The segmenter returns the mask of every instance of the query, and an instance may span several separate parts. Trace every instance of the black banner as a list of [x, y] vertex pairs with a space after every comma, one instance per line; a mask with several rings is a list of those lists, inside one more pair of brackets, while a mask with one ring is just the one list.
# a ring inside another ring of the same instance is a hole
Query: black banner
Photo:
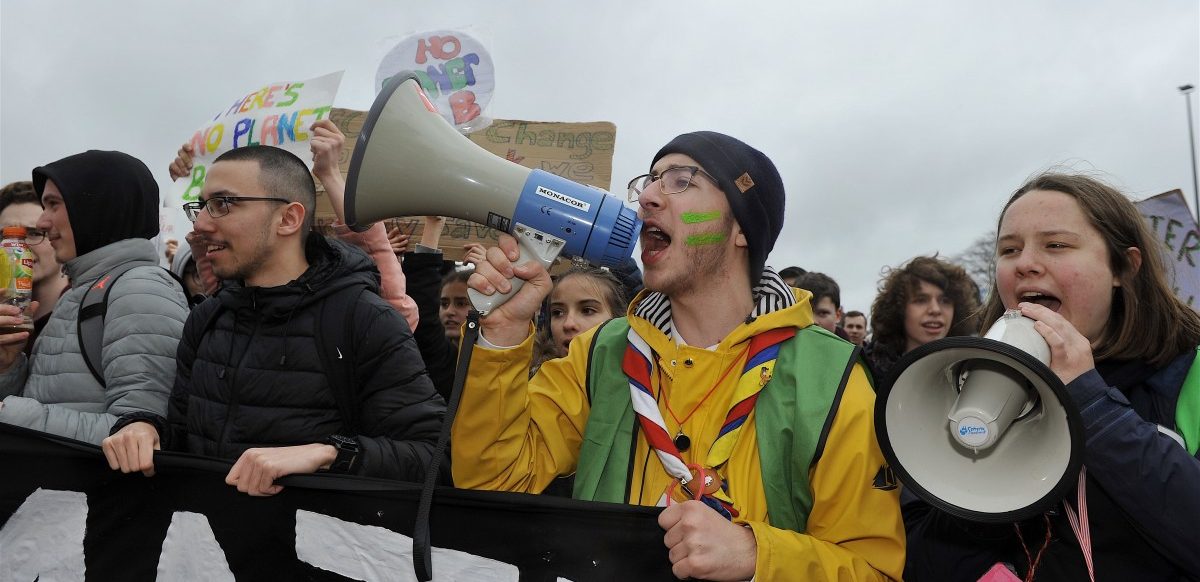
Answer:
[[[86, 569], [86, 580], [413, 580], [410, 536], [420, 485], [385, 480], [320, 474], [289, 477], [279, 481], [285, 490], [271, 498], [253, 498], [224, 483], [230, 462], [175, 453], [156, 453], [157, 476], [124, 475], [109, 469], [98, 447], [0, 423], [0, 580], [75, 579]], [[520, 494], [444, 489], [436, 492], [431, 527], [434, 554], [434, 580], [518, 579], [524, 581], [673, 580], [655, 509]]]

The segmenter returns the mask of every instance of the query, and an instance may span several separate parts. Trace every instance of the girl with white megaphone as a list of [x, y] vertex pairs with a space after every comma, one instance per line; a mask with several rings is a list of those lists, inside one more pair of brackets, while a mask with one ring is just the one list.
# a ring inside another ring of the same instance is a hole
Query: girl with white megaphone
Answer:
[[1134, 205], [1116, 189], [1091, 177], [1048, 173], [1033, 178], [1014, 193], [1001, 214], [998, 228], [995, 277], [981, 323], [986, 329], [1008, 309], [1020, 309], [1051, 348], [1050, 368], [1063, 384], [1084, 422], [1084, 469], [1077, 485], [1052, 512], [1015, 524], [972, 523], [915, 500], [905, 502], [908, 555], [906, 580], [1033, 580], [1176, 580], [1200, 576], [1200, 555], [1195, 527], [1200, 517], [1200, 365], [1194, 366], [1200, 341], [1200, 316], [1175, 296], [1167, 278], [1163, 249]]

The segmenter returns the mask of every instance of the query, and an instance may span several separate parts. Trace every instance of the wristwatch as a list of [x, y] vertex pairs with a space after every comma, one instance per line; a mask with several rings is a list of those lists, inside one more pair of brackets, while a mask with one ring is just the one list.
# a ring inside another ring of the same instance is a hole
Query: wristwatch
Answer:
[[348, 474], [352, 472], [356, 465], [357, 458], [360, 451], [359, 443], [353, 438], [335, 434], [328, 437], [326, 443], [334, 447], [337, 451], [337, 455], [335, 459], [331, 464], [329, 472]]

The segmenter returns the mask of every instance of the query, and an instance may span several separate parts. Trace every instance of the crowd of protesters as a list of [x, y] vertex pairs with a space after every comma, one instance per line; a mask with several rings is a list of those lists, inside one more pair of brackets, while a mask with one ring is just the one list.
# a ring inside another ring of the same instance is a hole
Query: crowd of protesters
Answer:
[[[578, 262], [549, 271], [536, 263], [516, 264], [517, 245], [505, 234], [492, 246], [468, 245], [460, 262], [446, 260], [439, 246], [444, 218], [425, 217], [420, 242], [380, 224], [358, 234], [343, 224], [342, 132], [328, 120], [313, 124], [311, 165], [285, 150], [256, 145], [226, 152], [210, 166], [199, 201], [184, 205], [195, 230], [170, 247], [169, 270], [161, 268], [157, 250], [159, 192], [149, 168], [121, 152], [88, 151], [32, 169], [31, 180], [0, 189], [0, 223], [25, 226], [34, 256], [33, 331], [0, 334], [0, 421], [100, 445], [112, 469], [154, 475], [154, 450], [168, 449], [230, 460], [226, 482], [251, 496], [275, 495], [280, 476], [318, 471], [416, 481], [424, 479], [456, 380], [462, 393], [442, 482], [455, 487], [567, 495], [577, 499], [660, 506], [665, 551], [680, 579], [737, 580], [855, 579], [974, 580], [1001, 571], [1015, 580], [1195, 579], [1200, 573], [1194, 523], [1200, 523], [1200, 461], [1197, 456], [1200, 415], [1177, 415], [1200, 340], [1200, 316], [1173, 295], [1158, 243], [1126, 195], [1094, 177], [1046, 172], [1017, 187], [999, 217], [994, 270], [986, 298], [961, 266], [935, 254], [884, 268], [870, 310], [844, 310], [835, 278], [798, 267], [775, 270], [767, 263], [786, 216], [783, 182], [770, 157], [734, 137], [705, 130], [670, 139], [627, 188], [642, 221], [640, 262], [609, 269]], [[875, 388], [890, 381], [905, 353], [946, 337], [980, 335], [1008, 309], [1029, 317], [1051, 349], [1050, 370], [1064, 383], [1084, 422], [1084, 475], [1068, 496], [1091, 520], [1082, 530], [1061, 510], [1015, 524], [978, 524], [948, 514], [879, 479], [889, 471], [875, 435]], [[462, 340], [472, 290], [485, 295], [509, 291], [514, 276], [526, 285], [481, 320], [476, 346]], [[338, 217], [327, 233], [315, 229], [316, 176]], [[87, 332], [89, 290], [111, 280], [97, 331]], [[190, 175], [193, 152], [185, 145], [167, 171], [172, 179]], [[20, 308], [0, 303], [0, 327], [21, 323]], [[463, 351], [475, 350], [465, 377], [454, 377]]]

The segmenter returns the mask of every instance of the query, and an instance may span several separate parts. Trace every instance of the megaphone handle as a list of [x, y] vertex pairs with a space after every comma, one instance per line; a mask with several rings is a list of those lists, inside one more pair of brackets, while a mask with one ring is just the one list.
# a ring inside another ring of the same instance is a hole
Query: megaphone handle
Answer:
[[[520, 265], [532, 260], [536, 260], [542, 263], [547, 270], [564, 248], [565, 241], [523, 225], [519, 224], [514, 229], [513, 234], [518, 243], [520, 254], [514, 265]], [[485, 295], [473, 289], [468, 289], [468, 295], [472, 304], [481, 316], [485, 316], [492, 310], [502, 305], [522, 288], [525, 281], [514, 276], [508, 280], [512, 287], [508, 293], [494, 293], [490, 295]]]

